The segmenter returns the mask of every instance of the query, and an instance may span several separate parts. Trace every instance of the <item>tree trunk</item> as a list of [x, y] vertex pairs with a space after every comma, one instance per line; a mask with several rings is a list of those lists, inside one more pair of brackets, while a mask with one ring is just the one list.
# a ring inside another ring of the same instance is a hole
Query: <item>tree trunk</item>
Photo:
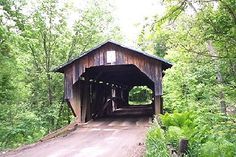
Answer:
[[[214, 62], [215, 66], [215, 67], [217, 74], [216, 73], [217, 81], [219, 84], [223, 84], [223, 79], [222, 75], [220, 71], [220, 65], [218, 60], [217, 59], [218, 55], [212, 44], [212, 42], [213, 41], [209, 40], [207, 41], [207, 45], [210, 55], [215, 56], [213, 57], [212, 58]], [[223, 91], [220, 91], [219, 95], [220, 101], [220, 109], [221, 113], [227, 114], [226, 113], [226, 104], [224, 98], [225, 100], [225, 96]]]

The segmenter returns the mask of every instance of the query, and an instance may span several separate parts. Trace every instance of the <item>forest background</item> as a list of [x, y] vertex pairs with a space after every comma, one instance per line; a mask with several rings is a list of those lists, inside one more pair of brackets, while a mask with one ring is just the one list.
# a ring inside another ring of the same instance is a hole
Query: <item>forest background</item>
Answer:
[[[165, 14], [147, 18], [142, 24], [143, 28], [137, 40], [137, 47], [153, 54], [170, 60], [173, 64], [172, 68], [165, 71], [164, 83], [164, 109], [166, 114], [160, 117], [150, 130], [147, 137], [147, 156], [158, 155], [163, 156], [167, 155], [167, 143], [177, 147], [179, 138], [187, 138], [190, 142], [189, 156], [219, 156], [224, 153], [228, 156], [234, 156], [236, 151], [236, 118], [235, 113], [236, 99], [236, 0], [211, 0], [207, 1], [187, 0], [165, 0], [161, 3], [167, 8]], [[112, 14], [112, 5], [105, 1], [90, 1], [79, 9], [74, 7], [72, 3], [62, 3], [56, 0], [46, 0], [38, 1], [33, 5], [24, 0], [0, 0], [0, 124], [0, 149], [15, 148], [23, 144], [33, 143], [52, 131], [62, 127], [73, 121], [73, 115], [63, 99], [63, 75], [50, 72], [53, 68], [79, 55], [87, 50], [108, 39], [112, 39], [121, 42], [125, 41], [125, 37], [121, 32]], [[69, 24], [67, 17], [72, 11], [78, 14], [77, 18], [73, 24]], [[138, 97], [148, 91], [138, 87], [133, 97]]]

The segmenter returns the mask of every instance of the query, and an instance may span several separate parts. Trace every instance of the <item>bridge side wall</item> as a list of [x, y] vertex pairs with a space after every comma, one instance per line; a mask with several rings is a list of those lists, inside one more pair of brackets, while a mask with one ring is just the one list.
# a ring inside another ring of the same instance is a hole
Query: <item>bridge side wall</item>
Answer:
[[[159, 114], [162, 113], [162, 103], [161, 99], [162, 93], [162, 66], [161, 62], [143, 55], [131, 51], [131, 50], [121, 47], [107, 44], [103, 46], [95, 51], [90, 53], [75, 61], [69, 66], [65, 69], [64, 76], [65, 81], [64, 84], [64, 93], [65, 99], [69, 101], [72, 108], [76, 116], [80, 116], [82, 121], [84, 121], [83, 115], [86, 110], [83, 110], [84, 103], [89, 103], [85, 95], [83, 94], [84, 90], [81, 90], [82, 86], [78, 81], [80, 81], [80, 76], [84, 73], [87, 68], [95, 66], [110, 65], [107, 61], [107, 57], [106, 52], [109, 51], [114, 50], [116, 55], [116, 62], [112, 63], [112, 65], [132, 64], [139, 68], [140, 70], [154, 82], [154, 95], [155, 100], [154, 102], [155, 114]], [[89, 91], [85, 93], [89, 93]]]

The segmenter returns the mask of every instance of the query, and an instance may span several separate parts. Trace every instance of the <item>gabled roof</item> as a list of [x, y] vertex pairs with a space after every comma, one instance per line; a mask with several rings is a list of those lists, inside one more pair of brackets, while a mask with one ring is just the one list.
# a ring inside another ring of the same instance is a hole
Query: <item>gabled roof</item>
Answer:
[[87, 51], [86, 51], [77, 57], [76, 57], [73, 59], [67, 62], [66, 63], [59, 66], [52, 70], [54, 72], [63, 72], [65, 67], [69, 66], [71, 64], [77, 60], [78, 60], [89, 54], [94, 51], [109, 43], [122, 48], [127, 49], [135, 53], [137, 53], [145, 56], [159, 61], [163, 63], [164, 69], [170, 68], [172, 65], [172, 63], [166, 60], [156, 56], [143, 51], [134, 49], [123, 45], [119, 43], [109, 40], [105, 42], [100, 44], [97, 46]]

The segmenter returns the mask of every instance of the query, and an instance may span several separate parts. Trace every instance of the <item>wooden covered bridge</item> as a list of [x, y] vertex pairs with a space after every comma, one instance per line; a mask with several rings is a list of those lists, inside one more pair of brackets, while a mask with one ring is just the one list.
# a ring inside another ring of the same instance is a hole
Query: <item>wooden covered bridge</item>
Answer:
[[[155, 114], [159, 114], [163, 112], [162, 89], [162, 83], [163, 71], [172, 66], [170, 62], [160, 58], [122, 45], [112, 41], [108, 41], [84, 53], [80, 56], [55, 69], [56, 72], [64, 73], [64, 96], [79, 122], [85, 122], [91, 120], [89, 119], [105, 116], [110, 116], [118, 114], [147, 114], [151, 115]], [[153, 100], [150, 105], [142, 106], [131, 106], [128, 101], [129, 91], [135, 86], [148, 86], [153, 92]]]

